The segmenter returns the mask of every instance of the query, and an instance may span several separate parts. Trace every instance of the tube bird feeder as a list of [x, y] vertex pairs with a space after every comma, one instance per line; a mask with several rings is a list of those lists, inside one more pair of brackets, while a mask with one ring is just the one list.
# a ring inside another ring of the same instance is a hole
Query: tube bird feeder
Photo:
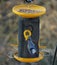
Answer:
[[38, 5], [30, 4], [23, 4], [21, 5], [17, 5], [13, 7], [12, 11], [19, 16], [18, 27], [19, 25], [18, 30], [18, 53], [15, 53], [14, 56], [15, 59], [22, 62], [29, 62], [27, 63], [31, 62], [35, 62], [39, 61], [43, 59], [43, 53], [39, 52], [39, 45], [38, 47], [39, 42], [39, 38], [40, 30], [39, 26], [40, 22], [40, 15], [41, 17], [44, 13], [45, 15], [46, 9], [43, 7]]

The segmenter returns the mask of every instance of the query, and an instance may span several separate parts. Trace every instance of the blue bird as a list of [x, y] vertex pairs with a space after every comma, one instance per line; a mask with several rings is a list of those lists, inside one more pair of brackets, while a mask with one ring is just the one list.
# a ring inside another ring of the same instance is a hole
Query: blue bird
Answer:
[[28, 43], [27, 47], [29, 52], [32, 56], [36, 54], [37, 53], [35, 44], [33, 43], [31, 37], [29, 37], [28, 42]]

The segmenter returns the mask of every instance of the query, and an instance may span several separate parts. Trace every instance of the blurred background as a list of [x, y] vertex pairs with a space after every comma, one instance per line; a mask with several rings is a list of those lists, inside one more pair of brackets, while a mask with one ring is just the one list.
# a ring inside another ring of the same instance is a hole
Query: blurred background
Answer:
[[[46, 14], [40, 17], [40, 41], [41, 45], [46, 45], [47, 47], [45, 51], [48, 51], [50, 53], [49, 57], [46, 53], [47, 57], [46, 55], [43, 60], [39, 62], [35, 63], [22, 63], [15, 60], [14, 60], [12, 55], [18, 50], [17, 47], [17, 43], [18, 45], [17, 41], [18, 27], [18, 21], [19, 17], [12, 12], [13, 5], [14, 6], [18, 4], [23, 4], [24, 2], [24, 0], [0, 0], [0, 65], [29, 65], [27, 64], [32, 65], [39, 65], [37, 64], [42, 65], [52, 65], [51, 62], [52, 64], [53, 55], [54, 57], [54, 52], [57, 42], [57, 0], [34, 0], [32, 3], [34, 4], [41, 5], [45, 7], [46, 7], [47, 11]], [[55, 65], [57, 65], [57, 60], [56, 58]]]

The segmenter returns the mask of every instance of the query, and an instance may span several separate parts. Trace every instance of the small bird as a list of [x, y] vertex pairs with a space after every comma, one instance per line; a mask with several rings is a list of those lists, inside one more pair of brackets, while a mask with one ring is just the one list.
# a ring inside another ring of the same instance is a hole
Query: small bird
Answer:
[[27, 48], [28, 48], [29, 53], [33, 56], [37, 56], [37, 50], [35, 45], [32, 41], [31, 37], [29, 37], [28, 42]]

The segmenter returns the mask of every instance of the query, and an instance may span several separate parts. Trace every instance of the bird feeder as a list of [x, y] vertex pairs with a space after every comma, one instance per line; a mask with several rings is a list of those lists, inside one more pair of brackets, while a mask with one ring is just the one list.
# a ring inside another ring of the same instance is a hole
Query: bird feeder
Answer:
[[39, 29], [40, 23], [40, 15], [41, 17], [44, 13], [45, 15], [46, 9], [43, 7], [38, 5], [30, 4], [25, 4], [21, 5], [18, 5], [14, 6], [12, 10], [15, 14], [19, 16], [18, 27], [18, 53], [15, 53], [14, 56], [15, 59], [22, 62], [28, 62], [26, 63], [33, 62], [37, 62], [43, 59], [44, 57], [43, 58], [43, 53], [41, 52], [39, 52], [39, 42], [40, 28]]

